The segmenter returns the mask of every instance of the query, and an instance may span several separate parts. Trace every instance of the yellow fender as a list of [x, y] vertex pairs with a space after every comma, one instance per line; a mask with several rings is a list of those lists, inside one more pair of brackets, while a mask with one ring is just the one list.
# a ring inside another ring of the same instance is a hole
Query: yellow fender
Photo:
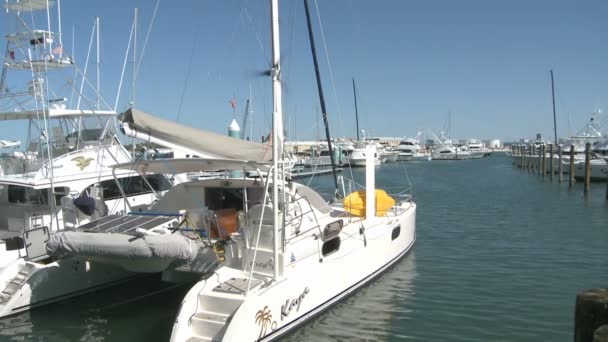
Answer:
[[[351, 193], [343, 199], [343, 205], [345, 210], [352, 215], [364, 218], [366, 210], [366, 190], [360, 190]], [[375, 194], [376, 216], [384, 216], [387, 210], [391, 208], [395, 204], [395, 200], [387, 194], [384, 190], [376, 189]]]

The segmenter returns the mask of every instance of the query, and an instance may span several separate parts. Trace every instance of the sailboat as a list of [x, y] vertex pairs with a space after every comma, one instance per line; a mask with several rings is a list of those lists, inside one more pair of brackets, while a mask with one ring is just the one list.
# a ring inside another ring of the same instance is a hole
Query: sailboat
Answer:
[[[201, 274], [201, 279], [189, 291], [183, 300], [172, 330], [171, 341], [268, 341], [284, 335], [363, 286], [403, 257], [414, 245], [416, 204], [410, 196], [393, 199], [375, 187], [373, 151], [368, 149], [366, 168], [366, 189], [349, 194], [344, 200], [328, 204], [318, 193], [304, 185], [285, 180], [286, 160], [282, 152], [282, 124], [278, 0], [270, 0], [272, 36], [272, 65], [273, 113], [272, 162], [262, 175], [263, 192], [258, 192], [255, 201], [246, 195], [253, 183], [241, 184], [242, 213], [237, 221], [235, 229], [225, 244], [224, 261], [210, 274]], [[240, 161], [242, 166], [258, 168], [263, 163], [255, 161]]]

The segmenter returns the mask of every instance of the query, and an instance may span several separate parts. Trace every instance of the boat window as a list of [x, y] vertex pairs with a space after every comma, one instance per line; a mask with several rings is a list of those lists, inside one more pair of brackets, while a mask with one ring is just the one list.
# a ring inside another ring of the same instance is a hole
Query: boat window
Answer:
[[0, 185], [0, 207], [7, 204], [8, 202], [8, 189], [7, 185]]
[[54, 189], [55, 199], [55, 203], [58, 204], [59, 204], [62, 197], [69, 195], [70, 188], [68, 187], [55, 187]]
[[43, 189], [37, 190], [32, 188], [15, 185], [8, 185], [8, 199], [9, 203], [29, 204], [40, 205], [48, 205], [48, 189]]
[[243, 192], [241, 188], [205, 188], [205, 203], [207, 207], [211, 210], [216, 210], [229, 208], [233, 208], [239, 210], [243, 210]]
[[341, 241], [340, 242], [340, 237], [335, 237], [335, 238], [325, 241], [322, 246], [322, 255], [325, 256], [329, 255], [339, 250]]
[[[119, 178], [121, 186], [122, 186], [126, 196], [132, 196], [150, 193], [154, 192], [149, 187], [141, 176], [137, 175], [137, 176]], [[114, 179], [111, 179], [100, 182], [100, 185], [103, 190], [103, 199], [106, 200], [121, 198], [122, 195]], [[155, 191], [165, 191], [171, 188], [171, 185], [164, 175], [155, 174], [151, 175], [145, 176], [148, 181], [154, 190]], [[90, 187], [86, 189], [90, 191]]]
[[394, 240], [398, 237], [399, 237], [400, 233], [400, 230], [401, 226], [399, 225], [397, 226], [393, 229], [391, 237], [393, 241]]
[[155, 191], [165, 191], [170, 189], [171, 188], [171, 184], [170, 183], [164, 175], [159, 174], [155, 174], [153, 175], [149, 175], [145, 177]]

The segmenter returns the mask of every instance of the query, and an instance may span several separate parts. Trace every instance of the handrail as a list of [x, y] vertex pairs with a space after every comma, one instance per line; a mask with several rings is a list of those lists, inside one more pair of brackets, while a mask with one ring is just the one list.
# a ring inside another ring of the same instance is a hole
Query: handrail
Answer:
[[[255, 266], [255, 262], [257, 255], [258, 248], [260, 235], [263, 222], [264, 212], [266, 207], [266, 203], [268, 198], [268, 190], [270, 183], [270, 177], [267, 177], [264, 188], [264, 197], [262, 203], [262, 208], [260, 220], [257, 233], [256, 241], [253, 258], [251, 265], [251, 268], [246, 292], [248, 295], [250, 288], [251, 282]], [[268, 170], [268, 175], [270, 175], [270, 172], [277, 172], [274, 165]], [[262, 178], [263, 178], [262, 174], [258, 173]], [[275, 183], [274, 186], [278, 186]], [[259, 168], [257, 171], [259, 172]]]

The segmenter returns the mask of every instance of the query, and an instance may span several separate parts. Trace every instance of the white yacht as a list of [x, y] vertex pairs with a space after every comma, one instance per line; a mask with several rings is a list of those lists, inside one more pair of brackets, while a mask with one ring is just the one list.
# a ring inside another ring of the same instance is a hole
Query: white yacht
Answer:
[[455, 146], [450, 143], [445, 143], [438, 146], [433, 150], [432, 155], [432, 160], [454, 160], [471, 159], [471, 152], [464, 150], [457, 146]]
[[420, 153], [421, 148], [417, 139], [413, 138], [404, 138], [395, 149], [398, 151], [398, 160], [405, 161], [419, 159]]
[[373, 153], [373, 158], [372, 160], [374, 165], [381, 165], [381, 160], [380, 155], [377, 150], [375, 145], [371, 144], [366, 145], [361, 145], [352, 149], [349, 161], [350, 162], [350, 166], [355, 167], [360, 167], [365, 166], [368, 161], [367, 155], [370, 153]]
[[485, 147], [482, 141], [477, 139], [469, 139], [467, 142], [467, 149], [469, 153], [470, 151], [470, 158], [473, 159], [478, 159], [486, 157], [490, 155], [491, 151]]
[[[78, 85], [86, 80], [74, 80], [74, 61], [63, 54], [59, 37], [54, 32], [34, 29], [24, 23], [35, 24], [36, 18], [45, 24], [54, 11], [48, 6], [51, 2], [33, 0], [5, 1], [3, 8], [9, 16], [16, 17], [16, 33], [7, 35], [6, 52], [0, 82], [0, 121], [19, 120], [28, 126], [26, 148], [23, 152], [14, 152], [0, 176], [0, 317], [29, 309], [37, 305], [112, 283], [125, 277], [125, 272], [105, 269], [92, 273], [86, 281], [77, 281], [73, 273], [82, 270], [83, 260], [54, 262], [47, 254], [46, 243], [51, 235], [66, 229], [72, 229], [101, 216], [136, 211], [150, 204], [172, 185], [163, 175], [148, 174], [142, 177], [130, 170], [113, 170], [112, 165], [133, 162], [131, 155], [119, 142], [114, 130], [117, 113], [104, 103], [98, 92]], [[68, 102], [67, 97], [71, 91], [80, 95]], [[63, 265], [65, 271], [58, 271], [58, 265]], [[67, 108], [70, 102], [77, 105], [73, 108]], [[58, 78], [62, 87], [56, 88]], [[57, 286], [53, 281], [65, 283]]]
[[399, 151], [389, 146], [383, 146], [381, 150], [380, 149], [381, 158], [381, 162], [387, 163], [392, 162], [396, 162], [398, 159], [399, 155]]
[[592, 149], [593, 153], [599, 158], [601, 158], [607, 161], [608, 161], [608, 140], [604, 139], [606, 140], [599, 141], [593, 144]]
[[[604, 182], [608, 180], [608, 161], [601, 159], [591, 159], [590, 162], [590, 180], [596, 182]], [[584, 180], [585, 176], [585, 160], [575, 163], [574, 170], [574, 175], [575, 179], [580, 180]]]
[[[242, 218], [237, 220], [237, 228], [225, 245], [224, 260], [212, 275], [202, 274], [201, 280], [193, 286], [183, 300], [172, 331], [171, 341], [269, 341], [283, 336], [367, 283], [401, 258], [411, 249], [415, 240], [415, 219], [416, 205], [409, 197], [393, 199], [375, 188], [374, 151], [368, 147], [366, 154], [366, 190], [352, 193], [341, 202], [329, 204], [317, 193], [304, 185], [286, 181], [283, 176], [284, 160], [281, 151], [281, 92], [279, 67], [278, 0], [271, 0], [273, 56], [271, 76], [273, 81], [273, 161], [262, 174], [264, 190], [255, 197], [257, 202], [249, 200], [249, 184], [243, 186], [240, 192], [247, 200], [236, 199], [233, 203], [244, 206]], [[242, 162], [244, 167], [260, 168], [264, 165], [257, 161]]]
[[[601, 145], [604, 138], [601, 131], [597, 117], [602, 114], [600, 109], [593, 113], [583, 128], [579, 130], [576, 134], [571, 137], [562, 146], [562, 169], [567, 173], [569, 172], [569, 168], [571, 147], [574, 146], [574, 164], [584, 162], [585, 158], [585, 152], [586, 144], [588, 143], [592, 144], [592, 152], [594, 152], [596, 157], [601, 158], [602, 153]], [[554, 149], [554, 163], [555, 171], [559, 166], [559, 157], [557, 154], [557, 148]], [[599, 164], [594, 161], [594, 165], [601, 165], [601, 161]], [[550, 157], [548, 149], [546, 158]]]

